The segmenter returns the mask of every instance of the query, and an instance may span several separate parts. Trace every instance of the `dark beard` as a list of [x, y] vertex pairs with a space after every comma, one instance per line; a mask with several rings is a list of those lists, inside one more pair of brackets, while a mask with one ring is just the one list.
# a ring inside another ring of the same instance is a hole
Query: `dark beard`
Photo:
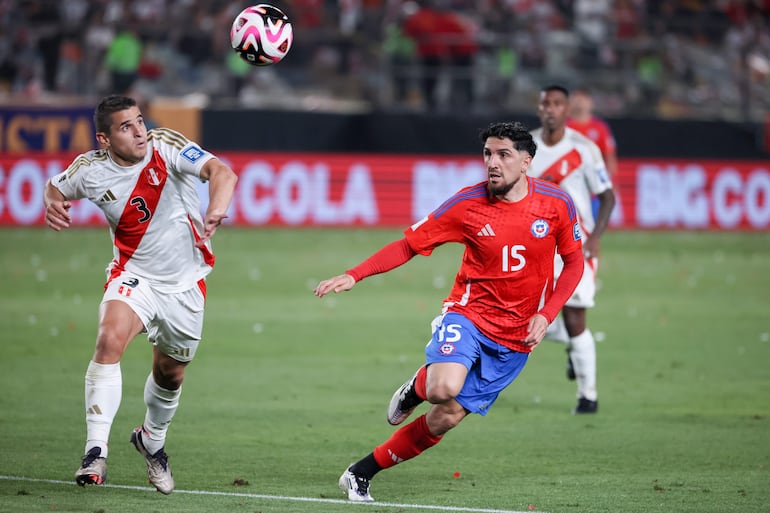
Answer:
[[494, 187], [488, 183], [488, 187], [490, 192], [493, 196], [505, 196], [518, 182], [520, 178], [510, 183], [502, 186]]

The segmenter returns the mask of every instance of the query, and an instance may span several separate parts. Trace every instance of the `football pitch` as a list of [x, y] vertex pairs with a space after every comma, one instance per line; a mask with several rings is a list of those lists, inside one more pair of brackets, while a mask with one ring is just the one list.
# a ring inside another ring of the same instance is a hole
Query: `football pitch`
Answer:
[[97, 308], [111, 251], [107, 229], [74, 229], [57, 234], [45, 228], [0, 229], [0, 512], [47, 512], [130, 513], [165, 512], [322, 513], [362, 511], [383, 513], [432, 511], [586, 513], [770, 513], [770, 233], [609, 232], [604, 240], [597, 307], [588, 313], [589, 325], [598, 336], [600, 412], [594, 416], [573, 416], [575, 386], [565, 378], [565, 349], [550, 341], [536, 349], [521, 376], [501, 396], [486, 417], [470, 416], [439, 444], [418, 457], [381, 473], [371, 483], [375, 504], [362, 505], [345, 502], [336, 481], [347, 465], [368, 453], [392, 433], [384, 414], [392, 392], [423, 363], [430, 321], [439, 310], [459, 264], [460, 246], [447, 246], [387, 274], [363, 280], [353, 291], [320, 299], [311, 294], [318, 281], [344, 271], [401, 234], [400, 230], [328, 229], [243, 229], [223, 227], [214, 238], [217, 265], [209, 279], [205, 337], [188, 371], [179, 409], [166, 441], [178, 491], [166, 497], [149, 488], [143, 459], [128, 442], [131, 430], [143, 421], [142, 389], [150, 366], [150, 348], [144, 336], [133, 340], [122, 362], [124, 399], [112, 429], [107, 486], [80, 488], [72, 480], [84, 448], [83, 379], [95, 342]]

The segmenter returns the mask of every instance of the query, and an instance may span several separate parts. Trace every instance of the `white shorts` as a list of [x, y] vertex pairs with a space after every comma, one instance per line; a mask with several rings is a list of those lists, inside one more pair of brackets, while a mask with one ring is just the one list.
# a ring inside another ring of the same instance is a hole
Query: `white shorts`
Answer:
[[[595, 306], [596, 280], [596, 272], [598, 268], [598, 258], [594, 257], [588, 259], [584, 259], [584, 271], [581, 279], [570, 299], [566, 302], [565, 306], [580, 308], [591, 308]], [[554, 270], [556, 278], [560, 275], [563, 268], [563, 262], [560, 255], [556, 254], [554, 265]]]
[[181, 362], [188, 362], [193, 359], [202, 335], [205, 297], [203, 280], [196, 286], [186, 291], [178, 293], [159, 293], [152, 288], [146, 279], [137, 277], [125, 271], [107, 283], [102, 303], [113, 300], [123, 301], [138, 315], [148, 334], [148, 340], [165, 354]]

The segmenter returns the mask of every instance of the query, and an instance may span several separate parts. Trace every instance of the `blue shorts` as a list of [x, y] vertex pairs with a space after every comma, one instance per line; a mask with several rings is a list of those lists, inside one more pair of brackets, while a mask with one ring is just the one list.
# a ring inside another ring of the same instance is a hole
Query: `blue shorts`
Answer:
[[478, 330], [464, 315], [450, 312], [435, 318], [432, 324], [433, 332], [432, 337], [425, 350], [427, 364], [450, 362], [462, 363], [469, 371], [462, 389], [456, 398], [457, 402], [470, 412], [485, 415], [500, 393], [504, 389], [516, 378], [523, 369], [528, 359], [529, 353], [518, 352], [492, 341]]

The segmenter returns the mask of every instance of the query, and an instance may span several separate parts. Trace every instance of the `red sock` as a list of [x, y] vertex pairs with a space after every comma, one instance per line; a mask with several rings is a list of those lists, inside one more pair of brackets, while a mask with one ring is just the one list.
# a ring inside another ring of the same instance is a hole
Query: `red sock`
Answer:
[[384, 469], [415, 457], [425, 450], [437, 444], [443, 438], [439, 436], [433, 436], [428, 429], [425, 414], [394, 432], [388, 440], [374, 449], [373, 454], [378, 465]]
[[415, 393], [420, 399], [425, 400], [427, 399], [426, 387], [427, 371], [427, 365], [424, 365], [417, 371], [415, 385]]

